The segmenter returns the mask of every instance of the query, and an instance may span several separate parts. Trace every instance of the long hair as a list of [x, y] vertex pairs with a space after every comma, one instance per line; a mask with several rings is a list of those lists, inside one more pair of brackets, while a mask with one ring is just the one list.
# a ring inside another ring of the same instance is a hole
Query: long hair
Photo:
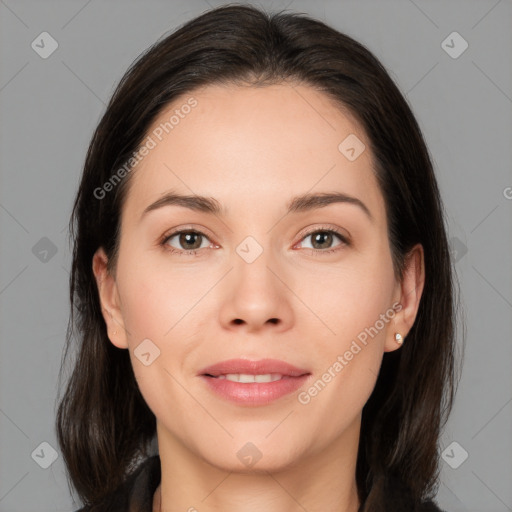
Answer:
[[71, 311], [58, 384], [75, 333], [77, 341], [75, 362], [57, 412], [56, 425], [58, 442], [73, 485], [84, 504], [99, 503], [125, 481], [136, 465], [148, 455], [148, 446], [156, 434], [156, 419], [139, 392], [127, 350], [119, 350], [109, 341], [92, 268], [93, 253], [102, 245], [109, 259], [109, 271], [115, 271], [120, 239], [120, 212], [133, 174], [129, 173], [107, 195], [97, 193], [136, 152], [153, 121], [166, 105], [179, 96], [192, 94], [197, 87], [213, 84], [245, 84], [263, 86], [288, 81], [309, 86], [333, 99], [340, 109], [350, 112], [362, 125], [369, 140], [374, 169], [385, 203], [393, 265], [396, 277], [402, 279], [406, 254], [417, 242], [423, 245], [426, 280], [416, 319], [401, 350], [385, 353], [376, 386], [363, 410], [356, 476], [359, 496], [367, 512], [384, 509], [386, 503], [393, 505], [390, 490], [400, 488], [415, 501], [433, 498], [439, 482], [439, 437], [452, 407], [458, 381], [455, 338], [457, 309], [455, 299], [456, 285], [445, 228], [443, 207], [430, 157], [417, 121], [403, 96], [378, 59], [360, 43], [317, 20], [302, 14], [281, 12], [270, 14], [251, 6], [233, 4], [207, 11], [153, 45], [132, 64], [118, 85], [91, 139], [69, 224], [73, 245], [70, 291]]

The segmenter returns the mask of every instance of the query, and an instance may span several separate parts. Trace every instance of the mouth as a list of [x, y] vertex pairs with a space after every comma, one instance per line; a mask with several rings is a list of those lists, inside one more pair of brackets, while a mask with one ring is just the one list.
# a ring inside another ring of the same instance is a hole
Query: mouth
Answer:
[[236, 374], [223, 374], [215, 376], [216, 375], [205, 374], [205, 376], [217, 379], [224, 379], [228, 380], [232, 382], [249, 383], [265, 383], [274, 382], [280, 380], [284, 378], [295, 378], [288, 375], [274, 374], [259, 374], [255, 375], [251, 374], [243, 374], [240, 373]]
[[273, 359], [263, 359], [254, 361], [246, 359], [231, 359], [214, 364], [203, 369], [198, 373], [201, 375], [216, 378], [225, 378], [232, 381], [249, 383], [254, 382], [271, 382], [286, 377], [298, 377], [310, 373], [309, 370], [300, 368], [281, 360]]
[[242, 359], [233, 359], [215, 364], [200, 371], [198, 375], [216, 395], [235, 403], [248, 406], [265, 405], [293, 392], [303, 385], [312, 374], [306, 369], [302, 369], [280, 360], [268, 359], [253, 361]]

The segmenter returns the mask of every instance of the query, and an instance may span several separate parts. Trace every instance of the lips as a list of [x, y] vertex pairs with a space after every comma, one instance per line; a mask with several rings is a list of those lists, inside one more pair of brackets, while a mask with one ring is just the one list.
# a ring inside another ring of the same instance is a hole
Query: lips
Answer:
[[200, 371], [198, 376], [215, 395], [240, 406], [263, 406], [295, 392], [312, 378], [311, 373], [306, 369], [302, 369], [280, 360], [270, 359], [265, 359], [257, 361], [252, 361], [245, 359], [230, 359], [205, 368]]
[[198, 374], [213, 377], [218, 377], [222, 375], [235, 374], [260, 375], [273, 374], [279, 374], [285, 377], [298, 377], [311, 373], [306, 369], [302, 369], [281, 360], [271, 359], [265, 359], [254, 361], [243, 359], [230, 359], [202, 369]]

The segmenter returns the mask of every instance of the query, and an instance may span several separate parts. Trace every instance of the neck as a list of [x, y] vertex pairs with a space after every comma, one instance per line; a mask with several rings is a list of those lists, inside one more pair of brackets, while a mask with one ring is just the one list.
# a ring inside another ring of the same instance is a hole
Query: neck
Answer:
[[238, 466], [228, 467], [215, 466], [191, 451], [159, 423], [157, 427], [162, 479], [160, 485], [154, 495], [153, 512], [211, 512], [221, 510], [225, 512], [252, 512], [258, 510], [269, 512], [303, 512], [307, 510], [334, 510], [342, 512], [358, 512], [359, 504], [355, 474], [360, 423], [358, 422], [348, 429], [334, 442], [315, 452], [283, 465], [273, 464], [267, 461], [267, 466], [257, 463], [250, 472], [240, 472]]

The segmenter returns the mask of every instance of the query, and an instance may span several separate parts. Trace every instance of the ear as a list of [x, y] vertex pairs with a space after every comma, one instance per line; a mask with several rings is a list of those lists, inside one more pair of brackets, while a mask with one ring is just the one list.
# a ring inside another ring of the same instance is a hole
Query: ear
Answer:
[[397, 284], [394, 303], [398, 303], [402, 305], [395, 308], [396, 313], [393, 319], [393, 323], [387, 334], [385, 346], [385, 352], [396, 350], [401, 346], [395, 341], [395, 333], [400, 333], [405, 344], [407, 342], [406, 337], [413, 325], [417, 314], [424, 286], [425, 277], [424, 262], [424, 252], [421, 244], [416, 244], [406, 256], [404, 273], [402, 281]]
[[108, 259], [102, 247], [100, 247], [93, 256], [92, 263], [93, 272], [96, 280], [102, 312], [107, 328], [109, 338], [113, 345], [119, 348], [128, 348], [127, 338], [122, 313], [119, 306], [120, 302], [115, 277], [110, 274], [107, 269], [107, 265]]

